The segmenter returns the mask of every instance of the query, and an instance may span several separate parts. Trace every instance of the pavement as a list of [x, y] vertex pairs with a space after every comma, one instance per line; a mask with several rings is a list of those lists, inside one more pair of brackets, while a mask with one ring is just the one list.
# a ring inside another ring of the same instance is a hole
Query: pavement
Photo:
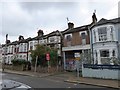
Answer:
[[69, 72], [65, 72], [55, 73], [41, 73], [29, 71], [16, 71], [5, 69], [5, 71], [3, 72], [17, 74], [21, 75], [25, 75], [38, 77], [42, 78], [41, 77], [53, 76], [57, 76], [61, 78], [64, 78], [64, 82], [74, 83], [83, 84], [92, 85], [104, 87], [112, 88], [119, 89], [120, 87], [120, 81], [116, 80], [110, 80], [102, 79], [92, 78], [78, 77], [74, 74], [76, 73]]

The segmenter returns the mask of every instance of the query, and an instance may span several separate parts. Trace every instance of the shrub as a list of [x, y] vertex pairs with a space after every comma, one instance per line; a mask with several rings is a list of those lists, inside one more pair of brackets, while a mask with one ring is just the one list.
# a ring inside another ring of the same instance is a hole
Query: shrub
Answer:
[[26, 65], [30, 62], [25, 60], [25, 59], [14, 59], [11, 61], [13, 65]]
[[58, 64], [58, 60], [57, 49], [55, 48], [51, 48], [47, 46], [41, 45], [36, 45], [36, 49], [31, 51], [32, 62], [32, 66], [35, 66], [36, 58], [37, 57], [38, 57], [37, 60], [37, 66], [39, 66], [39, 65], [43, 67], [44, 67], [48, 66], [46, 58], [46, 53], [49, 53], [50, 55], [50, 65], [53, 66], [57, 65]]

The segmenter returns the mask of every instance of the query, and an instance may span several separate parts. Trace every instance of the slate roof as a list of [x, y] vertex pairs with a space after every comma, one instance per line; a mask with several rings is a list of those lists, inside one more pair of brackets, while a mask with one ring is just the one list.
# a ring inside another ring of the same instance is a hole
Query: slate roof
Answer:
[[[46, 35], [48, 37], [52, 36], [56, 36], [57, 34], [55, 33], [60, 32], [62, 32], [57, 30], [55, 31], [54, 31]], [[59, 36], [59, 33], [58, 34]]]
[[[19, 42], [17, 41], [13, 41], [15, 42], [11, 42], [7, 44], [7, 46], [11, 45], [15, 45]], [[6, 46], [4, 45], [6, 44], [2, 44], [2, 47]]]
[[120, 23], [120, 17], [118, 18], [108, 20], [103, 18], [97, 22], [94, 26], [97, 26], [109, 23], [114, 24]]
[[67, 34], [75, 32], [88, 30], [88, 27], [92, 25], [91, 24], [87, 24], [89, 25], [86, 25], [74, 28], [70, 29], [66, 29], [65, 31], [62, 31], [62, 34]]
[[20, 43], [28, 43], [29, 40], [31, 40], [31, 38], [26, 38], [28, 39], [23, 39], [17, 42]]
[[17, 41], [15, 41], [8, 44], [9, 45], [15, 45], [19, 42]]

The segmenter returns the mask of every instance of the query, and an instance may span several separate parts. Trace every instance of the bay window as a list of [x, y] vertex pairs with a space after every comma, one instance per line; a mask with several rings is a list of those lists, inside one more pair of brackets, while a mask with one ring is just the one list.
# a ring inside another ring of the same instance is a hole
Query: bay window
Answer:
[[107, 27], [100, 27], [102, 28], [98, 28], [98, 31], [99, 41], [106, 41], [107, 39]]

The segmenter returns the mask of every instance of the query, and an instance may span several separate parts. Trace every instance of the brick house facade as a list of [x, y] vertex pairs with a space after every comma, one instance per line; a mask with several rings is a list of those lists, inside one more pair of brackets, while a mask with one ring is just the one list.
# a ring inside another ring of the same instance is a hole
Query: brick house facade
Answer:
[[78, 62], [79, 59], [79, 66], [80, 66], [79, 68], [83, 67], [82, 66], [82, 62], [87, 63], [91, 63], [90, 58], [90, 57], [85, 56], [83, 60], [82, 55], [89, 55], [91, 52], [90, 37], [90, 31], [89, 27], [90, 27], [96, 23], [97, 19], [95, 13], [93, 13], [92, 20], [93, 20], [91, 24], [90, 22], [90, 24], [78, 27], [75, 27], [74, 29], [74, 24], [70, 22], [68, 24], [68, 29], [67, 29], [62, 32], [63, 36], [63, 43], [62, 50], [63, 54], [64, 68], [66, 70], [76, 70], [76, 66]]

